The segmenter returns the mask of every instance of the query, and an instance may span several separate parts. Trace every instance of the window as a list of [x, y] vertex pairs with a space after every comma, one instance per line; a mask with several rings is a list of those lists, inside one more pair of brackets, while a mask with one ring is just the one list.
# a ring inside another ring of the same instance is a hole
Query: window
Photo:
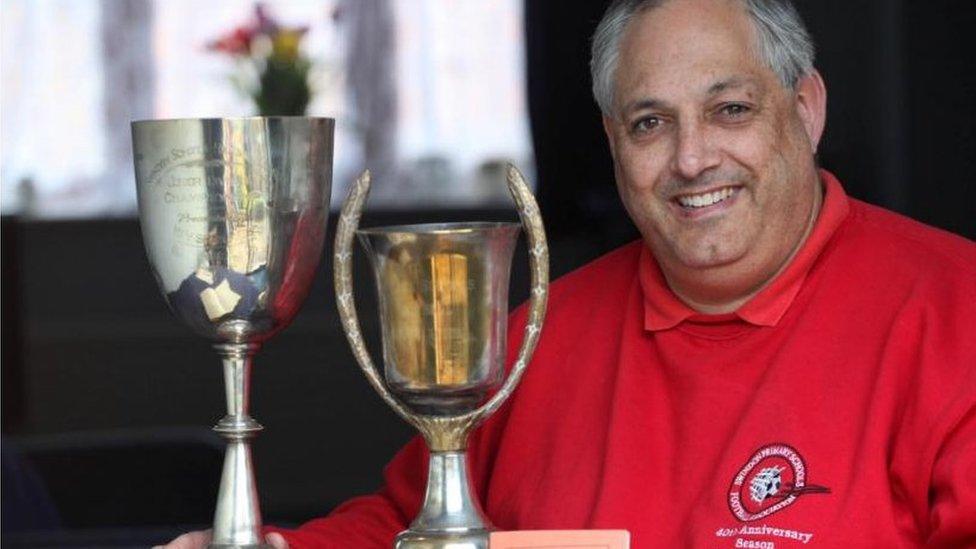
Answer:
[[[366, 166], [377, 172], [371, 207], [479, 206], [506, 199], [501, 177], [504, 161], [515, 161], [531, 178], [532, 162], [525, 96], [521, 1], [377, 0], [277, 0], [264, 2], [266, 10], [286, 25], [309, 25], [303, 47], [315, 64], [311, 81], [316, 93], [307, 114], [337, 118], [333, 204], [339, 204], [350, 181]], [[135, 202], [128, 123], [130, 119], [252, 115], [254, 108], [229, 81], [235, 67], [230, 59], [205, 49], [205, 44], [248, 20], [252, 8], [238, 1], [148, 0], [5, 0], [2, 13], [2, 129], [0, 206], [5, 214], [22, 210], [39, 217], [82, 217], [134, 214]]]
[[[102, 86], [97, 76], [102, 70], [98, 29], [100, 11], [97, 3], [48, 0], [5, 1], [0, 14], [2, 29], [2, 92], [0, 96], [0, 174], [2, 181], [0, 204], [6, 214], [20, 195], [28, 202], [31, 195], [45, 202], [44, 215], [89, 215], [96, 210], [110, 212], [117, 208], [104, 177], [107, 168], [102, 106]], [[126, 198], [132, 202], [133, 194]]]

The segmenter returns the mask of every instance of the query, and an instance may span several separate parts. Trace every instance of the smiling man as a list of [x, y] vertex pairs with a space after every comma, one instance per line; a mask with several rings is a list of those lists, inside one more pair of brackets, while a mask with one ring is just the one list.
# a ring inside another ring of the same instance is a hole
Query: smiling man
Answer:
[[615, 161], [616, 179], [625, 205], [662, 269], [672, 290], [686, 303], [703, 312], [733, 312], [775, 277], [795, 254], [813, 226], [822, 201], [822, 190], [813, 157], [824, 126], [826, 96], [822, 79], [812, 67], [812, 45], [804, 32], [784, 38], [782, 62], [771, 49], [776, 39], [763, 40], [762, 31], [772, 35], [775, 29], [762, 29], [744, 10], [766, 9], [769, 18], [787, 14], [783, 8], [767, 2], [745, 7], [739, 2], [647, 2], [640, 10], [617, 10], [597, 35], [593, 64], [595, 91], [604, 113], [604, 122]]
[[[813, 46], [793, 6], [785, 0], [623, 0], [612, 3], [594, 36], [592, 67], [595, 94], [611, 146], [620, 196], [643, 237], [554, 283], [548, 317], [533, 361], [509, 404], [473, 435], [469, 451], [473, 481], [488, 515], [499, 529], [624, 528], [632, 533], [632, 547], [974, 547], [976, 537], [976, 244], [847, 197], [838, 178], [816, 167], [815, 154], [825, 124], [826, 85], [813, 67]], [[385, 547], [418, 511], [425, 484], [426, 449], [418, 438], [401, 451], [386, 469], [383, 490], [348, 502], [328, 516], [282, 534], [293, 547]], [[526, 311], [514, 312], [508, 344], [517, 350]]]

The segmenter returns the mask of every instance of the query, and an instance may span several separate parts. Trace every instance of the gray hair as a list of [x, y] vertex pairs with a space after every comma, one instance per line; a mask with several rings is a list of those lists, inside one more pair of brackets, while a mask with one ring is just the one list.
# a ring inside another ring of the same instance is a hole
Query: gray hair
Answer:
[[[777, 76], [785, 87], [794, 88], [801, 77], [812, 72], [815, 53], [814, 44], [798, 12], [790, 0], [741, 0], [756, 29], [758, 52], [761, 58]], [[620, 46], [624, 32], [634, 16], [664, 4], [668, 0], [615, 0], [606, 11], [594, 34], [592, 43], [591, 70], [593, 94], [603, 113], [610, 117], [615, 93], [615, 79], [620, 53]]]

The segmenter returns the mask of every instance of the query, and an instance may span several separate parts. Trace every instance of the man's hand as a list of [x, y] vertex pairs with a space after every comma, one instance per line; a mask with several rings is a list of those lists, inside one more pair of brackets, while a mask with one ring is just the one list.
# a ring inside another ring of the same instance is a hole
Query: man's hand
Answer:
[[[179, 536], [164, 546], [157, 546], [152, 549], [206, 549], [207, 544], [211, 542], [212, 536], [211, 530], [189, 532]], [[289, 545], [282, 535], [273, 532], [266, 535], [266, 541], [276, 549], [289, 549]]]

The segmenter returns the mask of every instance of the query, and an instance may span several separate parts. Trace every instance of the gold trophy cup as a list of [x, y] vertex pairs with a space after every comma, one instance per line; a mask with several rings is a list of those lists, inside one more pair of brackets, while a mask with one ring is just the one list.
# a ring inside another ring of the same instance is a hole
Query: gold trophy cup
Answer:
[[[372, 386], [393, 409], [424, 436], [430, 452], [427, 487], [422, 509], [408, 529], [397, 536], [396, 549], [487, 549], [491, 524], [475, 497], [468, 472], [465, 452], [469, 432], [497, 409], [514, 391], [536, 346], [545, 314], [548, 291], [548, 248], [539, 209], [520, 172], [509, 165], [507, 179], [527, 235], [531, 270], [531, 299], [524, 340], [508, 378], [502, 382], [506, 352], [508, 288], [511, 262], [520, 226], [515, 223], [458, 223], [396, 226], [358, 230], [358, 223], [371, 184], [368, 171], [354, 183], [342, 208], [335, 241], [335, 287], [341, 322], [356, 358]], [[351, 259], [353, 240], [357, 232], [371, 259], [378, 289], [385, 369], [382, 378], [364, 346], [353, 298]]]

